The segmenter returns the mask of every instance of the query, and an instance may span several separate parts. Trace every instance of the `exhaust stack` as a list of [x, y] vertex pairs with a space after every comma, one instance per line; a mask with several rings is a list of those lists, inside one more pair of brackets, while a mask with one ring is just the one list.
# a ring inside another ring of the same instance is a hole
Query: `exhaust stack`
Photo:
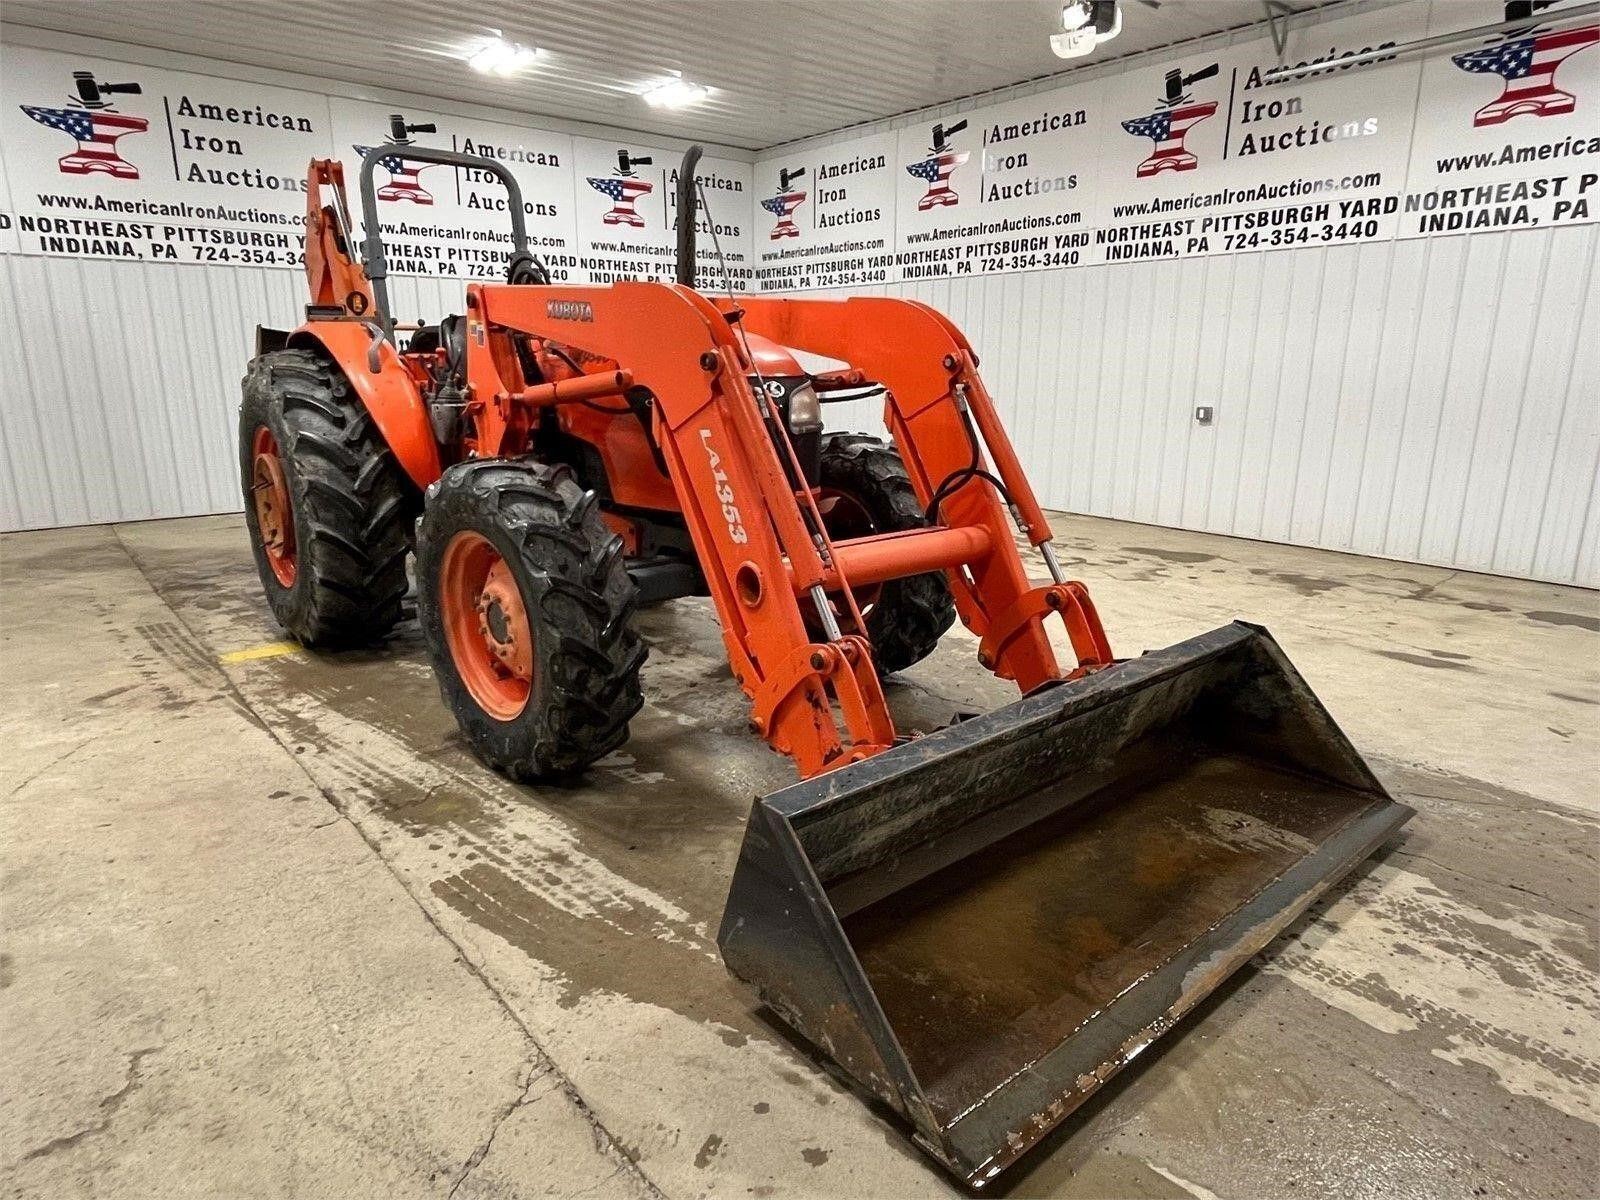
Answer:
[[703, 154], [703, 147], [695, 143], [685, 153], [677, 179], [677, 238], [676, 283], [694, 288], [697, 274], [696, 255], [696, 226], [695, 221], [697, 209], [696, 168]]

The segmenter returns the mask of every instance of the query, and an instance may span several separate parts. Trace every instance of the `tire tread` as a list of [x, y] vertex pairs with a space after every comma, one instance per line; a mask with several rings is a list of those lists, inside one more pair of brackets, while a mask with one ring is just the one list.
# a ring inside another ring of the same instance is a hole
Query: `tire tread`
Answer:
[[[371, 643], [387, 636], [401, 617], [401, 602], [407, 590], [405, 564], [410, 524], [416, 509], [416, 492], [337, 366], [320, 354], [307, 349], [281, 349], [253, 359], [243, 382], [240, 435], [247, 521], [274, 615], [295, 638], [310, 646], [345, 646]], [[281, 588], [265, 564], [250, 498], [251, 467], [249, 451], [255, 427], [263, 423], [272, 426], [286, 464], [295, 516], [300, 575], [293, 588]]]
[[[924, 513], [897, 447], [869, 434], [841, 432], [825, 435], [821, 452], [821, 478], [824, 485], [853, 493], [868, 509], [885, 532], [925, 527]], [[931, 653], [944, 633], [952, 627], [957, 617], [953, 597], [942, 573], [933, 572], [886, 582], [880, 589], [880, 598], [866, 619], [875, 662], [881, 672], [890, 673], [908, 668]]]
[[[582, 488], [570, 470], [529, 459], [472, 461], [452, 466], [432, 489], [419, 533], [419, 612], [441, 693], [479, 755], [491, 766], [520, 781], [565, 780], [625, 742], [630, 719], [644, 706], [640, 674], [648, 650], [629, 619], [637, 603], [637, 589], [625, 569], [621, 539], [604, 525], [592, 493]], [[526, 710], [511, 722], [494, 721], [473, 701], [452, 662], [435, 586], [446, 545], [457, 532], [470, 528], [515, 551], [513, 570], [534, 594], [525, 598], [535, 646], [537, 679]]]

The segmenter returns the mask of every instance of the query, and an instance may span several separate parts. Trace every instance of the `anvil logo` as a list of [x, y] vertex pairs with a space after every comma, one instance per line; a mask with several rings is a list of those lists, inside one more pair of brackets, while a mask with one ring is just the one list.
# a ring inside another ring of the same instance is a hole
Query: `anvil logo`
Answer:
[[652, 191], [654, 184], [637, 176], [634, 167], [653, 163], [651, 157], [632, 157], [626, 149], [618, 149], [618, 168], [611, 177], [586, 177], [587, 184], [612, 200], [612, 208], [601, 217], [605, 225], [626, 225], [631, 228], [643, 228], [647, 222], [635, 209], [635, 202]]
[[[430, 206], [435, 203], [433, 195], [421, 186], [419, 178], [420, 172], [430, 165], [407, 160], [399, 155], [391, 154], [379, 158], [378, 163], [390, 176], [389, 182], [378, 189], [376, 195], [380, 201], [404, 201], [423, 206]], [[362, 145], [352, 145], [356, 153], [364, 158], [373, 147]]]
[[1568, 57], [1600, 41], [1600, 26], [1590, 25], [1544, 33], [1524, 30], [1486, 47], [1452, 56], [1452, 60], [1463, 72], [1499, 75], [1505, 83], [1501, 95], [1475, 112], [1474, 127], [1494, 126], [1521, 115], [1540, 117], [1563, 115], [1575, 111], [1576, 96], [1554, 85], [1555, 71]]
[[1187, 75], [1177, 68], [1168, 70], [1165, 79], [1165, 92], [1155, 111], [1146, 117], [1120, 122], [1125, 131], [1137, 137], [1149, 137], [1155, 144], [1154, 150], [1136, 169], [1136, 178], [1148, 178], [1166, 171], [1186, 171], [1198, 168], [1199, 160], [1185, 145], [1186, 134], [1196, 124], [1215, 113], [1219, 103], [1214, 100], [1192, 102], [1188, 90], [1190, 84], [1217, 76], [1220, 64], [1214, 63]]
[[958, 205], [961, 199], [949, 184], [953, 172], [968, 160], [970, 152], [953, 150], [949, 141], [951, 136], [966, 129], [968, 122], [964, 119], [949, 128], [937, 123], [932, 127], [928, 157], [906, 165], [907, 173], [927, 183], [927, 191], [917, 204], [918, 211], [927, 211], [933, 208]]
[[67, 134], [77, 143], [77, 149], [58, 160], [58, 170], [67, 174], [105, 173], [117, 178], [137, 180], [140, 176], [137, 166], [123, 158], [116, 145], [123, 136], [146, 131], [149, 123], [146, 118], [117, 112], [104, 96], [115, 94], [142, 94], [139, 83], [102, 84], [96, 81], [91, 71], [74, 71], [73, 75], [76, 95], [67, 108], [49, 108], [27, 105], [20, 106], [29, 117], [43, 125]]
[[780, 169], [777, 195], [761, 201], [762, 207], [778, 219], [769, 236], [770, 240], [800, 236], [800, 231], [793, 219], [792, 214], [806, 198], [806, 192], [792, 189], [790, 183], [806, 174], [803, 167], [792, 171], [787, 168]]

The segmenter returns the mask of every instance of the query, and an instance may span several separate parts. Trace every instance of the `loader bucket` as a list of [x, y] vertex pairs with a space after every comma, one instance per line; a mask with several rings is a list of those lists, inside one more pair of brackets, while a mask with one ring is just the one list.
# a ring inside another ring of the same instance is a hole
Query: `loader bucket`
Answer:
[[1321, 892], [1376, 849], [1413, 811], [1392, 800], [1264, 628], [1237, 623], [1066, 684], [755, 801], [718, 939], [726, 964], [813, 1047], [910, 1122], [922, 1147], [974, 1188], [992, 1180], [1296, 918]]

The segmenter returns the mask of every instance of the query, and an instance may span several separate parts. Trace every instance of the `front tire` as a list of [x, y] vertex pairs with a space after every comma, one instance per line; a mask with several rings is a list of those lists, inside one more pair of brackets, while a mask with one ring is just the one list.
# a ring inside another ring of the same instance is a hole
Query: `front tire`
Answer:
[[261, 581], [274, 617], [295, 639], [309, 646], [337, 646], [369, 643], [386, 636], [401, 617], [401, 602], [407, 590], [405, 560], [416, 492], [338, 367], [309, 350], [285, 349], [264, 354], [251, 361], [244, 378], [239, 430], [240, 464], [246, 522]]
[[[838, 433], [825, 436], [821, 452], [819, 479], [824, 522], [831, 537], [850, 538], [926, 527], [926, 519], [896, 446], [865, 434]], [[884, 582], [873, 589], [857, 589], [875, 664], [881, 674], [903, 670], [929, 655], [957, 618], [952, 594], [942, 573], [934, 572]]]
[[476, 753], [489, 765], [520, 781], [566, 779], [626, 741], [629, 720], [644, 704], [639, 675], [647, 650], [630, 624], [638, 593], [625, 568], [622, 541], [602, 523], [595, 495], [581, 487], [570, 469], [526, 460], [483, 460], [452, 466], [429, 491], [417, 541], [419, 617], [442, 696]]

